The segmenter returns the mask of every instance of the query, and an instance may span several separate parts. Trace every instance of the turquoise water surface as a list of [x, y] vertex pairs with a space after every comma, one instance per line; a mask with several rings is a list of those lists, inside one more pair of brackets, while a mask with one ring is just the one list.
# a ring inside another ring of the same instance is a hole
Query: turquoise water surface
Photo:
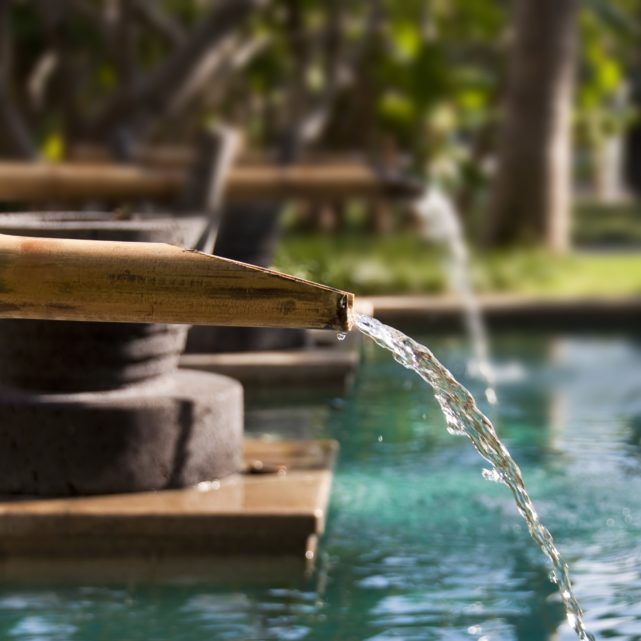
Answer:
[[[248, 420], [252, 431], [339, 439], [341, 452], [334, 481], [328, 529], [320, 547], [315, 572], [306, 579], [258, 577], [260, 582], [225, 578], [193, 583], [187, 579], [158, 585], [7, 585], [0, 587], [0, 640], [175, 641], [257, 639], [309, 640], [568, 641], [576, 637], [567, 624], [554, 586], [548, 581], [546, 561], [533, 544], [506, 488], [481, 478], [482, 462], [466, 439], [449, 435], [427, 386], [372, 344], [366, 344], [363, 362], [352, 390], [344, 396], [292, 392], [253, 399]], [[641, 340], [630, 336], [529, 336], [504, 334], [493, 339], [499, 370], [499, 407], [494, 417], [500, 434], [521, 467], [532, 498], [569, 564], [590, 630], [602, 639], [641, 640]], [[465, 377], [466, 345], [461, 339], [419, 337], [480, 398], [480, 386]]]

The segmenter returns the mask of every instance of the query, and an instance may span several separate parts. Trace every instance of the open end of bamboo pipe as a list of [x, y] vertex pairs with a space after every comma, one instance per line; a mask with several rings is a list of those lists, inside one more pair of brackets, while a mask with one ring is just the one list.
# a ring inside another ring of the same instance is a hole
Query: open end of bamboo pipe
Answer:
[[348, 332], [352, 327], [353, 294], [270, 270], [166, 244], [36, 238], [0, 235], [0, 317], [9, 318], [94, 321], [307, 328], [321, 328]]

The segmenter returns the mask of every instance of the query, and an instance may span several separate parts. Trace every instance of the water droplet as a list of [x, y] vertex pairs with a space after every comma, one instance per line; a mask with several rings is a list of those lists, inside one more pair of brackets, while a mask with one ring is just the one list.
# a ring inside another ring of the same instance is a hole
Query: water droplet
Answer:
[[485, 391], [485, 395], [488, 402], [492, 405], [496, 405], [498, 402], [498, 400], [496, 392], [493, 388], [488, 387]]
[[489, 481], [493, 482], [502, 483], [503, 480], [499, 472], [495, 469], [483, 469], [482, 474], [483, 478]]
[[208, 491], [220, 489], [221, 484], [219, 480], [215, 480], [213, 481], [207, 481], [199, 482], [196, 486], [197, 491], [202, 492], [208, 492]]
[[463, 429], [453, 426], [449, 426], [449, 424], [446, 428], [447, 432], [451, 435], [456, 436], [460, 436], [465, 435], [465, 431]]

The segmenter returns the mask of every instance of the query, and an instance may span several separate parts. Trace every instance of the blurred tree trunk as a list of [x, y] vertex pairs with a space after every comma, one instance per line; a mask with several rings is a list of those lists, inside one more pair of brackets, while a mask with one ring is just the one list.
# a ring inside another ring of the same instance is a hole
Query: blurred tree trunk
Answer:
[[499, 146], [497, 172], [493, 188], [485, 236], [489, 245], [498, 246], [521, 242], [541, 243], [558, 251], [567, 250], [570, 242], [571, 196], [571, 156], [570, 152], [571, 110], [576, 52], [578, 0], [518, 0], [515, 9], [504, 120]]
[[23, 119], [12, 94], [12, 80], [11, 76], [12, 58], [12, 33], [10, 21], [10, 0], [0, 0], [0, 153], [12, 157], [25, 159], [34, 158], [37, 154], [37, 150], [27, 125]]

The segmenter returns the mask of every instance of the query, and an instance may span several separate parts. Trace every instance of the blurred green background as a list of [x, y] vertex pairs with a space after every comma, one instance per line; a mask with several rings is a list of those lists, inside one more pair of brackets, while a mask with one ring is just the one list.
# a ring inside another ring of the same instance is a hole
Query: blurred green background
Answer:
[[[398, 173], [440, 188], [456, 205], [473, 252], [474, 278], [480, 290], [562, 294], [641, 293], [641, 208], [637, 200], [641, 189], [641, 2], [637, 0], [402, 0], [73, 0], [57, 3], [34, 0], [7, 0], [0, 5], [0, 156], [5, 160], [61, 162], [86, 158], [81, 151], [103, 149], [111, 160], [132, 163], [141, 146], [193, 146], [205, 124], [224, 123], [243, 131], [245, 157], [267, 163], [364, 161], [379, 171]], [[290, 199], [283, 218], [283, 235], [273, 262], [277, 268], [363, 293], [440, 292], [448, 287], [439, 270], [440, 251], [419, 229], [411, 206], [405, 201], [368, 201], [333, 196], [330, 190], [324, 203]], [[6, 202], [3, 210], [16, 210], [16, 203]]]

